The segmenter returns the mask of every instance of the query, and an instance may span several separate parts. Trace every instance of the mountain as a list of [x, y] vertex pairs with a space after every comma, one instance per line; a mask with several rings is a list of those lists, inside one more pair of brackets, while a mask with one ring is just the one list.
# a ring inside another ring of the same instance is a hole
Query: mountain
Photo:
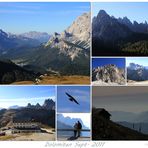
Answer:
[[[73, 129], [74, 124], [78, 121], [80, 121], [80, 122], [82, 125], [82, 129], [90, 129], [84, 125], [86, 123], [82, 123], [84, 122], [79, 118], [64, 117], [62, 114], [58, 114], [57, 117], [57, 129], [68, 129]], [[69, 137], [73, 136], [73, 131], [59, 131], [57, 130], [58, 136], [59, 137], [61, 136], [64, 137], [62, 136]], [[81, 134], [83, 135], [81, 136], [90, 137], [90, 132], [82, 132]]]
[[136, 113], [138, 114], [129, 112], [117, 111], [113, 111], [111, 112], [110, 112], [112, 116], [111, 119], [113, 121], [119, 124], [134, 130], [139, 131], [145, 134], [148, 134], [148, 119], [147, 114], [148, 114], [147, 110], [146, 112]]
[[98, 67], [93, 69], [92, 72], [92, 80], [94, 84], [114, 84], [112, 83], [121, 85], [125, 84], [125, 70], [117, 67], [117, 66], [113, 64], [109, 64], [107, 65]]
[[145, 123], [142, 122], [136, 123], [124, 122], [126, 121], [122, 122], [116, 122], [119, 124], [129, 128], [140, 132], [144, 134], [148, 134], [148, 123], [143, 122]]
[[32, 81], [34, 80], [36, 76], [33, 72], [29, 71], [26, 70], [21, 67], [18, 66], [9, 60], [0, 60], [0, 69], [1, 67], [0, 74], [0, 83], [3, 84], [8, 84], [19, 81], [31, 80]]
[[147, 118], [148, 111], [146, 111], [141, 113], [136, 117], [135, 121], [139, 122], [148, 123], [148, 116]]
[[144, 69], [144, 66], [138, 64], [132, 63], [130, 63], [128, 67], [129, 69], [133, 70]]
[[102, 115], [98, 114], [98, 112], [97, 111], [93, 109], [92, 112], [92, 139], [95, 140], [144, 140], [148, 139], [148, 135], [144, 134], [141, 133], [137, 131], [124, 126], [114, 122], [109, 119], [106, 118]]
[[55, 103], [52, 99], [49, 99], [45, 100], [45, 101], [42, 107], [46, 109], [53, 110], [51, 109], [55, 109]]
[[123, 24], [129, 27], [132, 31], [142, 33], [148, 33], [148, 25], [146, 20], [144, 23], [140, 23], [136, 22], [137, 21], [132, 22], [126, 17], [122, 17], [124, 18], [118, 18], [118, 21]]
[[[84, 129], [88, 129], [88, 127], [86, 127], [82, 120], [79, 118], [73, 118], [66, 116], [68, 117], [64, 117], [62, 114], [58, 114], [57, 117], [58, 122], [60, 123], [64, 123], [63, 124], [68, 126], [73, 127], [76, 122], [79, 121], [80, 121], [81, 125], [82, 123], [82, 128]], [[59, 123], [60, 128], [61, 126]]]
[[45, 43], [49, 40], [50, 36], [48, 33], [44, 32], [43, 32], [29, 31], [31, 32], [27, 32], [19, 35], [20, 36], [32, 39], [37, 40], [41, 43]]
[[144, 123], [148, 123], [148, 116], [147, 118], [148, 111], [143, 112], [139, 113], [135, 113], [120, 111], [110, 111], [110, 112], [112, 116], [112, 118], [111, 119], [116, 122], [123, 121], [129, 122], [134, 123], [132, 122], [137, 123], [141, 123], [139, 122]]
[[21, 108], [21, 107], [17, 105], [12, 105], [14, 106], [10, 106], [9, 109], [17, 109]]
[[135, 120], [138, 115], [134, 113], [121, 111], [111, 111], [109, 112], [112, 116], [111, 115], [111, 120], [115, 122], [122, 121], [130, 122], [134, 122], [137, 120]]
[[[56, 103], [50, 99], [45, 100], [46, 104], [47, 103], [51, 102], [50, 103], [53, 105], [46, 107], [43, 105], [42, 106], [38, 103], [35, 105], [31, 105], [29, 102], [28, 105], [25, 107], [20, 107], [16, 105], [11, 107], [7, 109], [4, 109], [0, 110], [0, 127], [10, 126], [12, 125], [12, 121], [13, 119], [22, 120], [26, 120], [30, 121], [33, 120], [42, 124], [43, 124], [47, 125], [51, 127], [55, 127], [55, 107], [53, 110], [53, 106], [55, 106], [55, 104]], [[53, 103], [54, 102], [54, 105]]]
[[44, 105], [40, 105], [38, 102], [36, 105], [31, 105], [29, 102], [28, 105], [26, 107], [26, 108], [37, 109], [42, 109], [51, 110], [55, 110], [55, 102], [51, 99], [46, 99], [43, 104]]
[[9, 33], [7, 33], [0, 29], [0, 55], [4, 55], [8, 53], [6, 52], [9, 52], [10, 49], [17, 49], [17, 50], [21, 48], [25, 48], [23, 47], [27, 48], [36, 47], [40, 45], [40, 42], [39, 41], [35, 39], [29, 38], [22, 36], [17, 35]]
[[92, 23], [92, 47], [93, 55], [96, 56], [100, 55], [111, 56], [116, 55], [121, 56], [128, 56], [132, 55], [139, 56], [139, 55], [146, 56], [148, 52], [148, 26], [147, 22], [143, 23], [137, 23], [135, 20], [133, 23], [126, 17], [120, 18], [116, 18], [113, 16], [108, 15], [104, 10], [100, 10], [97, 16], [94, 17]]
[[25, 65], [25, 67], [29, 67], [29, 69], [35, 69], [36, 73], [38, 68], [40, 73], [40, 71], [47, 71], [44, 73], [51, 73], [51, 71], [56, 71], [62, 75], [84, 75], [89, 76], [90, 74], [90, 33], [90, 19], [91, 21], [90, 13], [85, 13], [80, 16], [66, 29], [61, 33], [59, 33], [55, 32], [50, 38], [48, 42], [37, 47], [21, 49], [20, 50], [14, 49], [8, 51], [5, 55], [0, 55], [4, 58], [7, 58], [12, 60], [18, 64], [18, 61], [20, 65]]
[[13, 125], [12, 124], [12, 120], [14, 119], [25, 120], [31, 120], [29, 121], [33, 120], [42, 124], [47, 125], [51, 127], [55, 127], [55, 111], [53, 110], [40, 109], [26, 108], [23, 108], [19, 109], [12, 109], [4, 110], [0, 110], [0, 127], [4, 127]]
[[90, 13], [85, 13], [79, 17], [73, 22], [71, 26], [70, 26], [64, 31], [60, 34], [55, 32], [54, 36], [51, 37], [51, 38], [46, 45], [47, 46], [49, 46], [53, 48], [59, 48], [59, 53], [61, 53], [67, 56], [72, 60], [70, 61], [74, 61], [76, 58], [81, 57], [81, 54], [84, 55], [85, 59], [84, 60], [89, 57], [90, 43]]
[[128, 67], [127, 68], [127, 79], [130, 80], [139, 81], [143, 81], [148, 80], [148, 71], [147, 67], [145, 67], [141, 65], [133, 63], [130, 63]]

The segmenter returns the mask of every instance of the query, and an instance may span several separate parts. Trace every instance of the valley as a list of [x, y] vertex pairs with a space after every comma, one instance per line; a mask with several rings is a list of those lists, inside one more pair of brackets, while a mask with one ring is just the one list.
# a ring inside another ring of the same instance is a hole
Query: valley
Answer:
[[[70, 26], [61, 33], [56, 32], [52, 35], [47, 34], [49, 33], [43, 32], [31, 31], [17, 35], [9, 33], [7, 33], [2, 30], [0, 32], [0, 54], [1, 62], [2, 66], [6, 68], [0, 76], [0, 84], [16, 84], [20, 85], [25, 83], [26, 84], [89, 84], [90, 66], [90, 13], [88, 12], [81, 15], [77, 17]], [[17, 67], [17, 71], [13, 69], [13, 65], [11, 70], [8, 68], [10, 63], [12, 63]], [[5, 64], [4, 61], [12, 61], [9, 63]], [[19, 70], [23, 71], [23, 74], [19, 72]], [[41, 76], [46, 75], [43, 77]]]

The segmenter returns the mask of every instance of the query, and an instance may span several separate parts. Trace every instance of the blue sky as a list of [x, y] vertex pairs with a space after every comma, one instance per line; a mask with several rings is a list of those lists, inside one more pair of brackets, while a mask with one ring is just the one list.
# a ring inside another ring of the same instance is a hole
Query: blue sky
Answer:
[[55, 102], [55, 87], [53, 86], [1, 86], [0, 89], [0, 108], [7, 108], [14, 105], [25, 106], [29, 103], [33, 104], [40, 103], [42, 105], [44, 103], [45, 99], [49, 99], [49, 98], [54, 100]]
[[96, 16], [99, 11], [99, 10], [103, 9], [104, 10], [110, 15], [112, 15], [118, 18], [118, 17], [122, 17], [126, 16], [132, 21], [136, 20], [138, 22], [144, 22], [146, 19], [148, 22], [148, 3], [146, 2], [97, 2], [99, 3], [94, 3], [92, 4], [92, 8], [93, 16]]
[[136, 57], [131, 57], [133, 58], [126, 58], [126, 64], [128, 67], [130, 63], [133, 63], [145, 66], [148, 66], [148, 58], [144, 57], [140, 58]]
[[[75, 113], [80, 112], [90, 112], [90, 87], [88, 86], [59, 86], [57, 89], [58, 92], [57, 97], [57, 108], [58, 112], [66, 113], [77, 112]], [[78, 101], [80, 105], [77, 105], [76, 103], [69, 101], [69, 97], [64, 93], [66, 92], [72, 96]]]
[[93, 58], [92, 61], [92, 68], [94, 68], [106, 65], [110, 64], [114, 64], [118, 67], [121, 68], [125, 68], [125, 58]]
[[61, 32], [69, 26], [70, 26], [75, 19], [79, 16], [86, 12], [90, 11], [90, 3], [78, 2], [6, 2], [1, 2], [0, 5], [0, 18], [1, 22], [0, 24], [0, 28], [7, 32], [16, 33], [21, 33], [30, 31], [34, 31], [47, 32], [50, 34], [54, 32]]

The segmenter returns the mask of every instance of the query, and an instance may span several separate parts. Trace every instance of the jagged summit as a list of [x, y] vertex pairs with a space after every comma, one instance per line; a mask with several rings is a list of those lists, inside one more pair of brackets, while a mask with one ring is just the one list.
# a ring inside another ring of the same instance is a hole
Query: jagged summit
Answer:
[[101, 66], [93, 69], [92, 74], [92, 81], [95, 81], [92, 83], [97, 84], [112, 84], [112, 83], [121, 85], [125, 84], [125, 78], [124, 69], [121, 69], [116, 66], [117, 65], [112, 64], [108, 64], [108, 65]]
[[130, 63], [128, 67], [127, 68], [127, 76], [128, 80], [141, 81], [143, 81], [148, 80], [148, 70], [146, 66], [145, 68], [145, 66], [133, 63]]
[[46, 99], [43, 104], [44, 105], [40, 105], [38, 102], [36, 105], [31, 105], [29, 102], [28, 105], [25, 107], [30, 108], [37, 109], [41, 109], [54, 110], [55, 108], [55, 102], [51, 99]]
[[133, 70], [144, 69], [144, 66], [138, 64], [132, 63], [130, 63], [128, 67], [129, 69]]
[[88, 52], [90, 47], [90, 12], [86, 13], [85, 13], [80, 16], [65, 30], [60, 34], [56, 32], [54, 34], [49, 40], [45, 46], [45, 47], [58, 48], [59, 48], [59, 53], [61, 53], [71, 58], [72, 62], [75, 58], [79, 57], [79, 55], [84, 54], [84, 56], [88, 56]]
[[90, 12], [86, 13], [85, 13], [80, 16], [73, 22], [71, 26], [66, 29], [66, 31], [74, 36], [80, 40], [85, 41], [91, 40], [90, 39], [90, 18], [91, 20], [90, 16], [91, 18]]
[[97, 15], [97, 19], [99, 17], [104, 17], [109, 16], [106, 12], [105, 10], [100, 10]]

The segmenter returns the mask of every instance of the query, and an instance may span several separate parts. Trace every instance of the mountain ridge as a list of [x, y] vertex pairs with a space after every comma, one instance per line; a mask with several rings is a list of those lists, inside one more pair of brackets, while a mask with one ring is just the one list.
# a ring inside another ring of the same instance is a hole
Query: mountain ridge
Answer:
[[148, 70], [146, 66], [145, 68], [145, 66], [133, 63], [129, 63], [131, 64], [127, 67], [127, 79], [137, 81], [143, 81], [148, 80]]
[[116, 18], [107, 14], [104, 10], [99, 10], [98, 15], [93, 18], [92, 27], [92, 35], [93, 41], [92, 39], [93, 54], [94, 56], [99, 55], [114, 56], [112, 55], [125, 56], [132, 56], [130, 55], [140, 56], [138, 55], [146, 56], [148, 52], [147, 39], [148, 41], [148, 26], [147, 22], [143, 23], [137, 23], [135, 20], [133, 23], [126, 17], [120, 18]]

